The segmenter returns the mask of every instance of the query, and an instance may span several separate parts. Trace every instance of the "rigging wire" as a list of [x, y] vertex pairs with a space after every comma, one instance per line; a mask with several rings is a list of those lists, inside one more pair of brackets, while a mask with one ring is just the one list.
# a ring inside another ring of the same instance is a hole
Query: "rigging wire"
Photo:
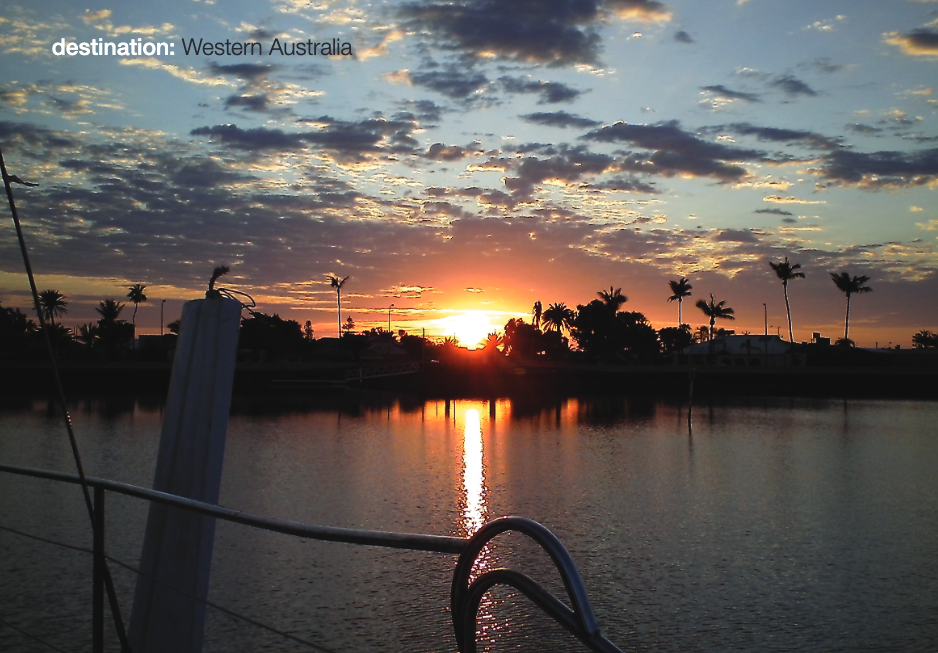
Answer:
[[[142, 572], [137, 568], [121, 561], [109, 555], [105, 555], [107, 560], [127, 570], [191, 599], [195, 600], [220, 612], [254, 626], [305, 645], [324, 653], [337, 653], [332, 649], [326, 648], [233, 611], [207, 599], [201, 598]], [[0, 524], [0, 529], [23, 537], [59, 547], [93, 555], [94, 551], [88, 548], [69, 544], [45, 538], [31, 534]], [[32, 636], [14, 626], [7, 624], [28, 636]], [[5, 623], [1, 618], [0, 623]]]
[[[76, 437], [73, 429], [57, 364], [49, 335], [49, 328], [45, 321], [37, 288], [28, 254], [25, 239], [13, 197], [11, 182], [32, 185], [22, 181], [16, 176], [8, 175], [0, 147], [0, 171], [7, 196], [24, 264], [32, 293], [34, 305], [43, 335], [52, 370], [55, 388], [68, 436], [86, 507], [93, 532], [95, 528], [94, 508], [85, 475]], [[104, 579], [111, 610], [122, 649], [126, 653], [130, 653], [131, 649], [122, 620], [112, 579], [106, 564], [104, 570]]]

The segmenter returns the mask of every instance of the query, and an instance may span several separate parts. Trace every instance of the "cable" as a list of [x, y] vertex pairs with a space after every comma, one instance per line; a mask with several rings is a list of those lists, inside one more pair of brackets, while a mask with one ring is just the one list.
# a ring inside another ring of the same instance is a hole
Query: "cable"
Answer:
[[[29, 258], [24, 236], [14, 201], [10, 182], [25, 183], [17, 177], [8, 175], [3, 158], [2, 149], [0, 149], [0, 171], [9, 203], [13, 220], [32, 294], [35, 308], [51, 364], [56, 391], [65, 423], [71, 449], [79, 478], [86, 507], [93, 532], [95, 528], [94, 508], [86, 479], [76, 438], [72, 426], [57, 364], [49, 335], [49, 329], [45, 321], [38, 292]], [[131, 652], [109, 570], [105, 564], [103, 572], [105, 584], [113, 617], [122, 648], [125, 653]]]
[[[104, 555], [107, 560], [138, 575], [189, 598], [195, 600], [223, 613], [257, 627], [325, 653], [337, 653], [333, 650], [326, 648], [285, 632], [235, 612], [211, 601], [192, 595], [169, 584], [142, 573], [139, 569], [110, 556]], [[91, 549], [59, 542], [34, 535], [6, 526], [0, 525], [0, 530], [8, 531], [26, 538], [88, 554], [94, 554]]]
[[36, 636], [31, 634], [24, 630], [0, 618], [0, 624], [4, 625], [35, 641], [40, 643], [52, 649], [61, 653], [70, 653]]

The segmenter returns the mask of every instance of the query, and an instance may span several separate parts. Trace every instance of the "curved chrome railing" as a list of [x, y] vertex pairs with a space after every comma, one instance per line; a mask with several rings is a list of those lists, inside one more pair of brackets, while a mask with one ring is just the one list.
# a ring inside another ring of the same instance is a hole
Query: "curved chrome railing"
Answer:
[[[601, 635], [579, 573], [568, 551], [554, 534], [538, 522], [519, 517], [505, 517], [486, 523], [469, 539], [454, 537], [319, 526], [257, 515], [107, 479], [86, 476], [86, 483], [95, 489], [95, 519], [104, 534], [104, 491], [110, 491], [261, 529], [310, 539], [459, 555], [451, 587], [451, 607], [456, 640], [460, 653], [474, 653], [476, 621], [479, 605], [485, 593], [495, 585], [508, 585], [520, 591], [593, 651], [601, 653], [622, 653], [617, 647]], [[572, 609], [524, 574], [506, 569], [492, 570], [469, 582], [471, 571], [478, 555], [490, 540], [505, 531], [516, 531], [531, 537], [548, 553], [561, 575]], [[96, 634], [103, 631], [102, 587], [104, 582], [105, 543], [102, 536], [94, 539], [93, 628]], [[80, 485], [81, 479], [75, 474], [0, 464], [0, 472]], [[99, 650], [98, 643], [103, 644], [103, 638], [96, 635], [94, 650]]]

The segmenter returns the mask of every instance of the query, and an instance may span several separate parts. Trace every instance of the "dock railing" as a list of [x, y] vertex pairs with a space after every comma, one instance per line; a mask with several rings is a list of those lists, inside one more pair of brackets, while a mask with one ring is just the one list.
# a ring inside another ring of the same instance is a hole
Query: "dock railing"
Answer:
[[[451, 609], [456, 642], [460, 653], [476, 653], [476, 620], [481, 600], [487, 591], [495, 585], [508, 585], [521, 592], [592, 651], [599, 653], [621, 653], [620, 649], [602, 635], [596, 621], [581, 577], [569, 553], [557, 537], [541, 524], [523, 517], [503, 517], [487, 523], [469, 538], [342, 528], [314, 525], [257, 515], [107, 479], [86, 476], [87, 485], [93, 488], [95, 529], [93, 548], [92, 599], [92, 652], [102, 653], [104, 649], [105, 593], [105, 561], [111, 561], [139, 574], [139, 570], [109, 557], [106, 552], [106, 492], [113, 492], [264, 530], [308, 539], [458, 555], [451, 587]], [[489, 541], [507, 530], [522, 533], [538, 543], [552, 560], [562, 579], [570, 606], [552, 595], [538, 583], [523, 573], [508, 569], [491, 570], [470, 581], [471, 573], [477, 557]], [[0, 472], [78, 485], [82, 482], [76, 474], [0, 464]], [[256, 625], [316, 648], [321, 647], [253, 621]], [[5, 530], [29, 536], [4, 526]], [[210, 602], [205, 602], [215, 608], [224, 609]]]

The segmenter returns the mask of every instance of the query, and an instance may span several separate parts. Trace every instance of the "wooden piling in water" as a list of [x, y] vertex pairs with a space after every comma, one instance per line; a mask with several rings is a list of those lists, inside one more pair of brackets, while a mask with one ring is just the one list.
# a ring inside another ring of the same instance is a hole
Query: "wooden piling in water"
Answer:
[[[241, 309], [240, 302], [215, 294], [205, 299], [187, 302], [184, 307], [163, 424], [153, 489], [209, 503], [218, 503], [227, 425], [237, 349]], [[152, 503], [149, 513], [130, 623], [129, 637], [135, 653], [197, 653], [201, 651], [214, 533], [214, 519]]]

